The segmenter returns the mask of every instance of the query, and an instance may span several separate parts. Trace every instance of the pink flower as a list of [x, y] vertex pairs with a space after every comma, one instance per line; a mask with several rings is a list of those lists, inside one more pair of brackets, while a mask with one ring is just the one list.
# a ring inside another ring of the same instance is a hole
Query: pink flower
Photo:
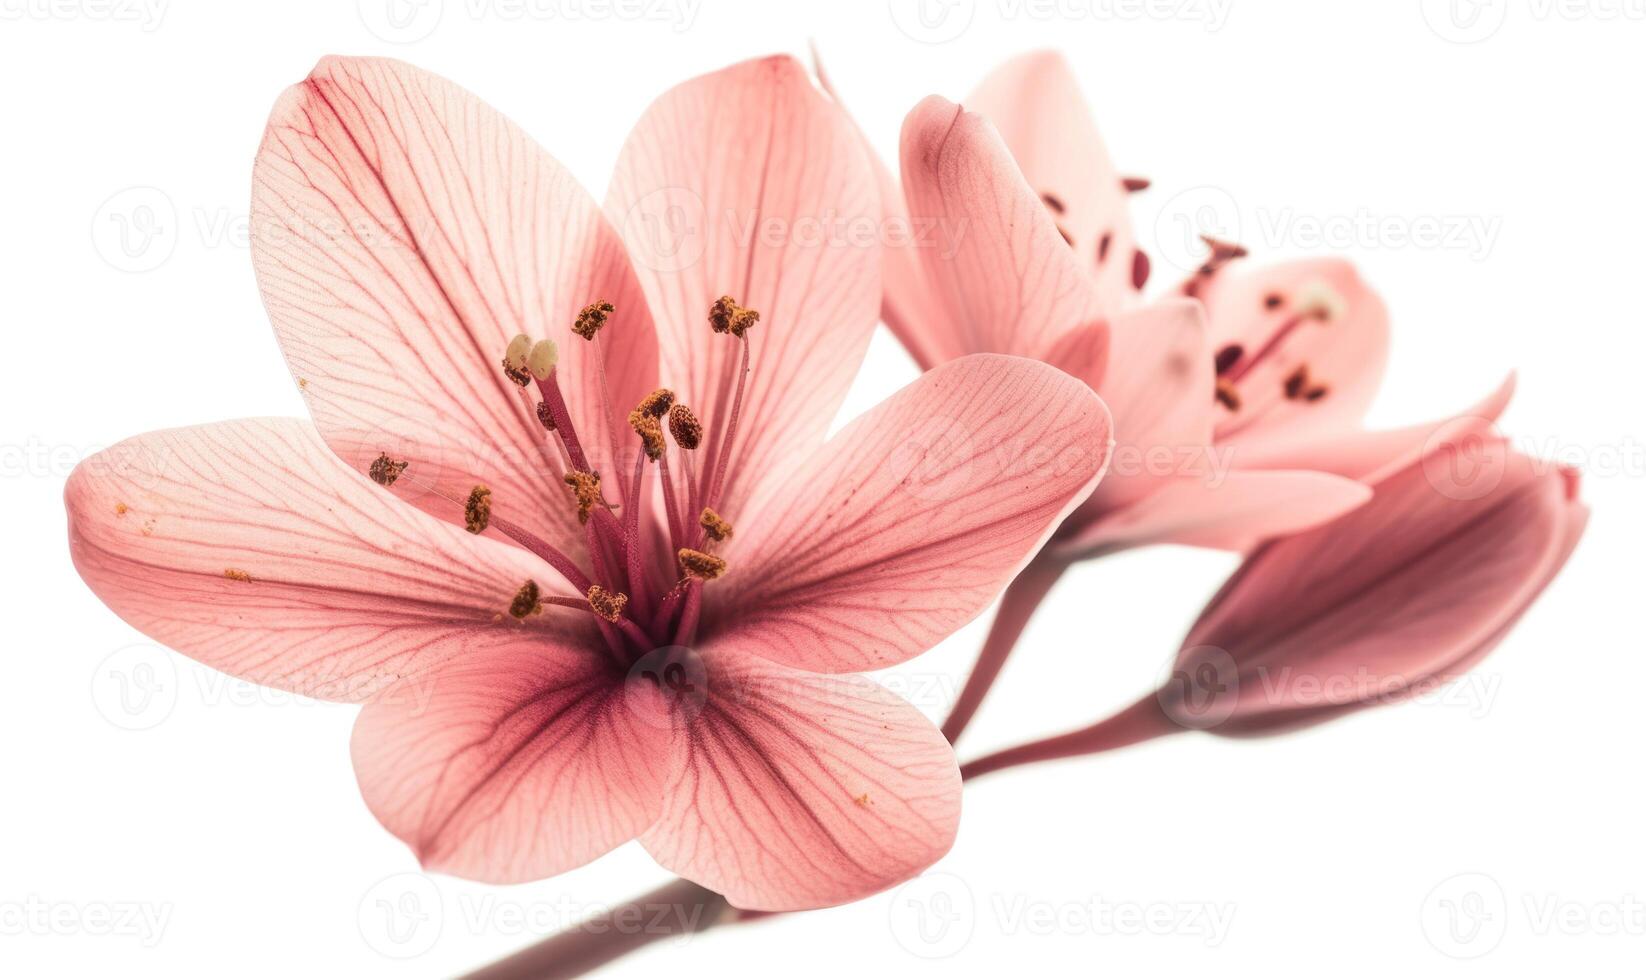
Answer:
[[1253, 554], [1208, 605], [1186, 638], [1172, 677], [1160, 693], [1161, 706], [1177, 724], [1226, 734], [1266, 734], [1324, 721], [1345, 712], [1418, 694], [1463, 674], [1495, 647], [1569, 559], [1586, 525], [1589, 510], [1579, 499], [1576, 471], [1528, 458], [1485, 429], [1482, 420], [1468, 417], [1438, 431], [1422, 459], [1376, 481], [1371, 503], [1327, 525], [1267, 544]]
[[951, 749], [918, 711], [856, 673], [906, 661], [977, 615], [1095, 483], [1107, 459], [1109, 416], [1085, 385], [1031, 361], [993, 355], [958, 359], [925, 376], [824, 441], [877, 320], [879, 249], [800, 234], [803, 223], [879, 218], [874, 179], [846, 119], [786, 57], [749, 62], [680, 85], [650, 107], [620, 154], [605, 215], [564, 170], [501, 115], [453, 84], [396, 61], [328, 58], [276, 103], [256, 164], [253, 204], [256, 271], [277, 335], [315, 421], [246, 420], [143, 435], [77, 469], [66, 490], [73, 560], [92, 590], [136, 628], [211, 666], [269, 686], [363, 704], [352, 744], [366, 804], [429, 868], [500, 883], [536, 879], [575, 867], [635, 837], [663, 864], [750, 909], [785, 910], [847, 902], [912, 876], [948, 850], [958, 821], [959, 779]]
[[881, 168], [882, 194], [892, 214], [909, 222], [911, 245], [886, 249], [884, 319], [924, 368], [979, 351], [1011, 353], [1043, 360], [1085, 380], [1101, 394], [1115, 417], [1118, 445], [1104, 482], [1058, 533], [1049, 556], [1068, 561], [1146, 543], [1175, 542], [1244, 551], [1266, 537], [1316, 526], [1365, 502], [1364, 485], [1319, 463], [1346, 441], [1407, 458], [1421, 446], [1366, 433], [1359, 423], [1380, 381], [1387, 352], [1388, 322], [1384, 305], [1345, 261], [1301, 260], [1241, 274], [1232, 262], [1246, 251], [1216, 242], [1205, 265], [1165, 299], [1141, 304], [1151, 265], [1131, 229], [1126, 197], [1148, 182], [1122, 177], [1104, 147], [1067, 64], [1055, 53], [1039, 52], [1012, 59], [989, 76], [963, 108], [934, 96], [912, 111], [903, 126], [901, 185]]

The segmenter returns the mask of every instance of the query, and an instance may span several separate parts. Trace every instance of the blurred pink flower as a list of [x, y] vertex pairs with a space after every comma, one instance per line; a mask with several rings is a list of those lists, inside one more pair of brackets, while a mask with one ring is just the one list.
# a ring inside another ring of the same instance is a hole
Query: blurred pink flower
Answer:
[[362, 704], [352, 754], [367, 805], [429, 868], [500, 883], [552, 876], [636, 837], [663, 864], [749, 909], [793, 909], [847, 902], [912, 876], [948, 850], [958, 822], [960, 779], [951, 749], [919, 711], [855, 672], [893, 665], [923, 651], [978, 614], [1100, 477], [1109, 445], [1109, 415], [1085, 385], [1033, 361], [990, 355], [956, 360], [917, 381], [824, 441], [877, 320], [879, 248], [737, 231], [766, 224], [879, 217], [874, 179], [849, 124], [790, 58], [751, 61], [680, 85], [651, 106], [621, 152], [605, 215], [569, 174], [503, 116], [452, 83], [395, 61], [330, 57], [276, 103], [255, 167], [253, 255], [266, 307], [314, 421], [246, 420], [143, 435], [77, 468], [66, 489], [73, 560], [91, 589], [135, 627], [205, 664], [265, 685]]

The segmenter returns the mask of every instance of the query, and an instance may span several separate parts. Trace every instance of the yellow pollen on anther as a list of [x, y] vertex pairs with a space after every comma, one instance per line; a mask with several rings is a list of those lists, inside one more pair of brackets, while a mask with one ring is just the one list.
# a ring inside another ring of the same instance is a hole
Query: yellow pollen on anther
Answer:
[[574, 470], [565, 474], [564, 481], [571, 489], [577, 504], [577, 515], [580, 522], [586, 524], [595, 508], [601, 503], [600, 477], [595, 473]]
[[609, 622], [616, 623], [620, 619], [628, 598], [625, 593], [608, 591], [597, 585], [591, 585], [586, 596], [592, 610], [598, 615]]
[[727, 566], [725, 560], [716, 556], [690, 548], [680, 548], [676, 554], [682, 571], [688, 576], [702, 580], [712, 580], [724, 573]]
[[723, 295], [712, 306], [708, 318], [714, 333], [729, 333], [741, 339], [747, 330], [758, 322], [760, 315], [757, 311], [741, 306], [732, 297]]
[[643, 408], [638, 408], [629, 414], [628, 419], [630, 425], [641, 439], [644, 451], [650, 460], [657, 461], [662, 457], [666, 449], [662, 427], [657, 417], [647, 413]]
[[387, 487], [392, 486], [409, 465], [408, 461], [396, 461], [384, 453], [378, 456], [369, 467], [369, 475], [372, 480], [382, 486]]
[[702, 434], [702, 426], [692, 411], [683, 404], [676, 403], [669, 410], [668, 415], [670, 431], [678, 445], [687, 450], [694, 450], [700, 445]]
[[669, 389], [661, 388], [655, 390], [643, 398], [637, 406], [637, 410], [655, 418], [660, 418], [669, 412], [674, 400], [674, 393]]
[[1230, 411], [1238, 411], [1241, 406], [1241, 399], [1233, 383], [1224, 378], [1216, 379], [1215, 400]]
[[535, 581], [528, 578], [515, 595], [508, 610], [509, 615], [518, 620], [523, 620], [532, 615], [541, 612], [540, 591], [539, 587]]
[[723, 541], [730, 538], [733, 532], [732, 525], [711, 508], [705, 507], [700, 515], [699, 523], [709, 538], [715, 541]]
[[532, 377], [539, 381], [546, 380], [553, 372], [558, 362], [558, 346], [551, 340], [544, 339], [537, 342], [532, 346], [526, 358], [526, 367]]
[[1301, 287], [1294, 296], [1294, 308], [1297, 315], [1314, 318], [1324, 322], [1332, 322], [1340, 319], [1347, 314], [1347, 303], [1339, 293], [1323, 280], [1314, 280]]
[[489, 525], [491, 514], [491, 491], [485, 485], [476, 485], [470, 492], [465, 505], [465, 527], [470, 533], [479, 534], [485, 531]]
[[250, 583], [252, 579], [251, 575], [243, 570], [235, 568], [226, 568], [224, 571], [224, 577], [231, 580], [244, 583]]
[[531, 378], [527, 370], [527, 359], [532, 347], [532, 339], [523, 334], [518, 334], [512, 338], [508, 345], [502, 360], [502, 367], [507, 377], [517, 385], [524, 387], [530, 383]]
[[602, 299], [583, 307], [578, 315], [572, 328], [573, 332], [585, 339], [591, 341], [607, 321], [608, 317], [615, 311], [614, 305]]

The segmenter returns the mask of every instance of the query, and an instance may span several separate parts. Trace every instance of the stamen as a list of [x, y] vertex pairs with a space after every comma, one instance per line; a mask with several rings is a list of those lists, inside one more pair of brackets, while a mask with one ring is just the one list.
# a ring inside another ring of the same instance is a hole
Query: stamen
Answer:
[[722, 295], [712, 306], [708, 319], [715, 333], [729, 333], [741, 339], [747, 330], [758, 322], [760, 315], [757, 311], [740, 306], [731, 296]]
[[1043, 192], [1039, 195], [1045, 207], [1058, 214], [1062, 214], [1066, 212], [1066, 207], [1060, 198], [1055, 195], [1048, 192]]
[[1149, 188], [1152, 182], [1148, 178], [1128, 177], [1122, 177], [1122, 185], [1125, 191], [1129, 193], [1135, 193], [1140, 192]]
[[1302, 395], [1308, 382], [1308, 370], [1306, 365], [1300, 365], [1284, 380], [1284, 394], [1287, 399], [1294, 400]]
[[603, 300], [599, 300], [586, 306], [580, 312], [572, 328], [573, 332], [590, 342], [606, 323], [608, 318], [615, 310], [613, 304]]
[[1313, 317], [1324, 322], [1330, 322], [1342, 318], [1347, 312], [1347, 302], [1329, 285], [1323, 281], [1315, 280], [1298, 289], [1295, 299], [1298, 317]]
[[676, 552], [682, 571], [690, 577], [706, 581], [719, 577], [726, 569], [726, 563], [724, 559], [690, 548], [681, 548]]
[[541, 595], [539, 587], [535, 581], [528, 579], [515, 594], [508, 611], [511, 616], [518, 620], [523, 620], [542, 611]]
[[1224, 374], [1236, 364], [1244, 354], [1244, 347], [1239, 344], [1228, 344], [1218, 351], [1215, 361], [1215, 373], [1219, 375]]
[[491, 491], [485, 485], [476, 485], [471, 491], [465, 505], [465, 526], [470, 533], [479, 534], [485, 531], [490, 524], [491, 512]]
[[564, 481], [572, 490], [577, 504], [577, 515], [580, 523], [587, 524], [590, 516], [601, 502], [600, 478], [598, 474], [586, 471], [574, 470], [565, 474]]
[[546, 401], [538, 401], [536, 409], [536, 414], [538, 419], [545, 429], [552, 432], [556, 428], [550, 408]]
[[532, 377], [539, 381], [546, 380], [554, 370], [558, 362], [558, 347], [552, 340], [544, 339], [534, 344], [526, 358], [526, 367]]
[[587, 593], [587, 598], [590, 608], [599, 616], [609, 622], [618, 623], [629, 598], [624, 593], [607, 591], [598, 585], [591, 585]]
[[641, 407], [629, 413], [628, 422], [641, 439], [646, 457], [653, 461], [659, 460], [664, 454], [666, 447], [661, 424], [656, 416], [648, 413], [643, 402]]
[[1284, 301], [1283, 295], [1276, 293], [1270, 293], [1265, 296], [1263, 301], [1265, 309], [1272, 310], [1276, 309], [1282, 305]]
[[1100, 263], [1106, 260], [1109, 251], [1113, 240], [1113, 233], [1106, 231], [1101, 237], [1097, 253], [1097, 261]]
[[530, 383], [531, 376], [526, 369], [528, 357], [532, 349], [532, 340], [524, 334], [517, 334], [509, 343], [502, 361], [502, 367], [507, 377], [517, 385], [524, 387]]
[[1135, 290], [1142, 290], [1146, 284], [1150, 274], [1151, 267], [1149, 258], [1143, 251], [1137, 250], [1133, 254], [1132, 277], [1132, 283]]
[[376, 483], [385, 487], [391, 487], [409, 465], [409, 461], [397, 461], [390, 458], [387, 454], [383, 453], [372, 463], [369, 469], [369, 476]]
[[674, 393], [670, 390], [663, 387], [652, 392], [643, 398], [637, 407], [637, 410], [654, 418], [660, 418], [669, 412], [674, 401]]
[[695, 415], [686, 405], [677, 403], [668, 409], [669, 429], [676, 442], [682, 449], [695, 450], [700, 445], [703, 432], [702, 427]]
[[718, 514], [711, 508], [705, 507], [700, 515], [699, 523], [709, 538], [715, 541], [723, 541], [731, 537], [733, 532], [732, 525]]
[[1225, 378], [1219, 377], [1216, 382], [1215, 393], [1215, 400], [1233, 413], [1241, 408], [1241, 400], [1237, 390], [1232, 382]]

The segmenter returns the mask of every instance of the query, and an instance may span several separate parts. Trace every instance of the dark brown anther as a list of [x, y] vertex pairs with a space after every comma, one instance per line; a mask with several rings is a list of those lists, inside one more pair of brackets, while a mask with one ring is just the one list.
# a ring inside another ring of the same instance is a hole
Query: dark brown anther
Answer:
[[523, 388], [529, 385], [533, 379], [526, 369], [514, 367], [506, 357], [501, 363], [503, 371], [510, 381]]
[[682, 571], [688, 576], [702, 580], [711, 580], [723, 574], [726, 569], [726, 562], [719, 557], [689, 548], [680, 548], [676, 554]]
[[1060, 215], [1066, 213], [1066, 207], [1060, 198], [1055, 195], [1048, 192], [1041, 192], [1040, 198], [1044, 205], [1053, 212]]
[[629, 413], [628, 422], [641, 439], [644, 451], [650, 460], [657, 461], [662, 457], [666, 449], [661, 423], [657, 417], [647, 412], [643, 406]]
[[1305, 392], [1303, 396], [1305, 401], [1310, 402], [1315, 402], [1326, 396], [1329, 392], [1329, 388], [1324, 385], [1316, 385]]
[[1205, 235], [1200, 235], [1201, 240], [1210, 250], [1210, 261], [1216, 265], [1220, 265], [1234, 259], [1245, 258], [1249, 253], [1247, 248], [1237, 243], [1227, 242]]
[[536, 416], [545, 429], [553, 432], [556, 428], [552, 414], [547, 401], [539, 401], [536, 408]]
[[1215, 372], [1219, 375], [1225, 374], [1240, 360], [1244, 353], [1244, 347], [1239, 344], [1229, 344], [1218, 350], [1215, 361]]
[[692, 411], [686, 405], [677, 403], [670, 408], [668, 413], [669, 429], [676, 442], [682, 449], [693, 450], [700, 445], [703, 428]]
[[643, 398], [637, 406], [637, 410], [654, 418], [660, 418], [668, 412], [674, 401], [674, 393], [670, 390], [663, 387], [652, 392]]
[[711, 508], [705, 507], [701, 512], [699, 522], [708, 537], [712, 540], [719, 542], [731, 538], [733, 531], [732, 525]]
[[376, 483], [385, 487], [390, 487], [408, 467], [408, 461], [395, 461], [385, 453], [379, 455], [369, 467], [369, 476]]
[[608, 318], [616, 309], [612, 303], [602, 300], [598, 300], [584, 307], [579, 313], [572, 328], [572, 332], [591, 342], [595, 336], [606, 323]]
[[491, 513], [491, 491], [485, 485], [477, 485], [471, 491], [465, 504], [465, 527], [470, 533], [479, 534], [485, 531], [489, 525]]
[[1122, 177], [1122, 185], [1125, 191], [1129, 193], [1135, 193], [1140, 192], [1149, 188], [1152, 182], [1148, 178], [1130, 177]]
[[1113, 240], [1113, 236], [1112, 232], [1105, 232], [1100, 239], [1097, 254], [1097, 261], [1101, 263], [1106, 260], [1109, 251]]
[[540, 588], [535, 581], [528, 579], [516, 593], [508, 609], [509, 615], [518, 620], [523, 620], [542, 611]]
[[1142, 290], [1148, 281], [1151, 269], [1150, 260], [1144, 252], [1138, 250], [1134, 251], [1131, 276], [1133, 288], [1137, 290]]
[[1216, 401], [1232, 412], [1238, 411], [1241, 406], [1241, 399], [1234, 385], [1225, 378], [1218, 378], [1216, 382], [1215, 395]]
[[1284, 303], [1284, 299], [1279, 293], [1269, 293], [1264, 298], [1263, 302], [1266, 309], [1271, 310], [1279, 308]]
[[571, 489], [577, 504], [577, 515], [580, 523], [586, 524], [596, 506], [601, 503], [600, 479], [599, 474], [583, 471], [574, 470], [564, 475], [563, 480]]
[[615, 623], [620, 620], [628, 598], [625, 593], [608, 591], [597, 585], [591, 585], [586, 596], [588, 602], [594, 613], [609, 622]]
[[1287, 399], [1294, 400], [1302, 396], [1309, 384], [1307, 365], [1300, 365], [1285, 378], [1284, 385], [1284, 394]]
[[757, 323], [760, 315], [757, 311], [740, 306], [731, 296], [722, 296], [711, 306], [709, 321], [715, 333], [729, 333], [741, 339], [748, 329]]

